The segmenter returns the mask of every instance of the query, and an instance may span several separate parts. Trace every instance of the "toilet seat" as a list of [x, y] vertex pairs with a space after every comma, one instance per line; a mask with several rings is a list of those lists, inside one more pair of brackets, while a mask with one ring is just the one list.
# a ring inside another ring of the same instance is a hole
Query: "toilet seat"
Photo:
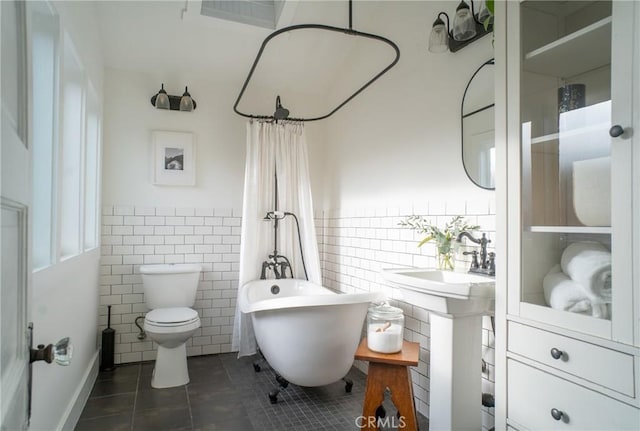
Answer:
[[163, 308], [155, 309], [147, 313], [145, 317], [145, 325], [150, 325], [156, 327], [167, 327], [186, 326], [199, 321], [199, 317], [197, 311], [187, 307], [177, 307], [173, 308]]

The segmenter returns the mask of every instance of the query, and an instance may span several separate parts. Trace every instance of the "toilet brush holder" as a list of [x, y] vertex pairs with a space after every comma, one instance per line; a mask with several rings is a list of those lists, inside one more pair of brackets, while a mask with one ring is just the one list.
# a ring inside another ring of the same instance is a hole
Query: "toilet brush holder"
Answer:
[[102, 340], [101, 361], [101, 365], [100, 367], [101, 371], [111, 371], [115, 369], [114, 360], [115, 331], [115, 330], [110, 327], [111, 313], [111, 304], [108, 307], [108, 317], [107, 328], [102, 331]]

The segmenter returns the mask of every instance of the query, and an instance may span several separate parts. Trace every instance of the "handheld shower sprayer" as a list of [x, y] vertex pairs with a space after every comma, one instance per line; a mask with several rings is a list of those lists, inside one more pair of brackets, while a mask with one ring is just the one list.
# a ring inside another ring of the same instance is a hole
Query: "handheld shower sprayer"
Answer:
[[280, 211], [268, 211], [263, 219], [264, 220], [280, 220], [291, 214], [291, 213], [284, 212]]

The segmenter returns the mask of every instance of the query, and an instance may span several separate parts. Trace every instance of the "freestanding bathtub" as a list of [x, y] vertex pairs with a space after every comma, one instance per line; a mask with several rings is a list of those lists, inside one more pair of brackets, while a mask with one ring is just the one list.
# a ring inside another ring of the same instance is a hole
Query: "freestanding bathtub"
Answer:
[[242, 286], [239, 292], [238, 300], [242, 313], [251, 313], [256, 340], [263, 355], [274, 370], [288, 381], [297, 385], [310, 387], [327, 385], [343, 378], [352, 366], [355, 352], [358, 346], [363, 325], [370, 302], [383, 301], [384, 295], [380, 292], [349, 294], [341, 294], [307, 281], [296, 279], [253, 280]]

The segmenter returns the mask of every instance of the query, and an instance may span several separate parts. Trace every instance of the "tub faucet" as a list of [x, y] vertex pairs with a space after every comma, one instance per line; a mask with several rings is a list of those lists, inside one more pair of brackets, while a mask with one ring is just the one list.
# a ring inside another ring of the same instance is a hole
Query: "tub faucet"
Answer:
[[266, 279], [266, 272], [267, 268], [272, 270], [274, 274], [276, 279], [280, 279], [281, 278], [281, 274], [278, 270], [278, 265], [279, 267], [280, 263], [278, 263], [276, 259], [271, 258], [269, 261], [263, 261], [261, 270], [261, 274], [260, 279], [262, 280]]
[[495, 275], [495, 253], [487, 253], [487, 244], [491, 242], [486, 236], [486, 234], [482, 232], [482, 237], [478, 239], [474, 237], [468, 232], [465, 231], [460, 233], [456, 239], [457, 242], [461, 242], [462, 238], [465, 237], [475, 243], [480, 245], [480, 258], [478, 263], [477, 256], [477, 252], [475, 251], [462, 253], [465, 254], [472, 254], [473, 256], [472, 263], [469, 272], [483, 273], [489, 275]]
[[293, 278], [293, 271], [291, 270], [291, 266], [288, 260], [285, 256], [277, 254], [275, 251], [273, 255], [269, 255], [269, 260], [262, 262], [261, 275], [260, 279], [266, 279], [266, 270], [270, 268], [273, 272], [276, 279], [287, 278], [286, 271], [288, 267], [291, 273], [291, 277]]
[[[286, 272], [288, 265], [288, 263], [284, 261], [280, 262], [281, 273], [281, 277], [279, 278], [286, 278]], [[292, 277], [293, 279], [293, 274]]]

